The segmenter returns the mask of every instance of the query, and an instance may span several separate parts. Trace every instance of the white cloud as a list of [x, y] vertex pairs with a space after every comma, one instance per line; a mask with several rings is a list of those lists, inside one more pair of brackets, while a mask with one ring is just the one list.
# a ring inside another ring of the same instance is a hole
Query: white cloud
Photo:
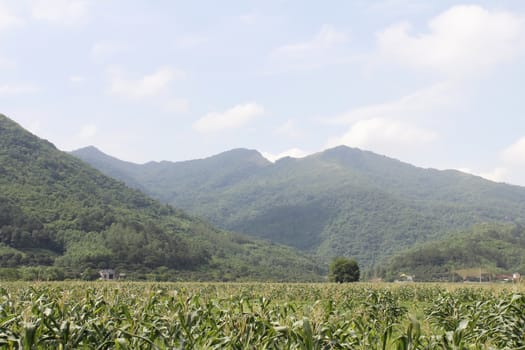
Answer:
[[3, 30], [14, 27], [22, 25], [24, 23], [23, 20], [11, 13], [7, 7], [0, 2], [0, 31]]
[[35, 85], [31, 84], [3, 84], [5, 85], [0, 85], [0, 96], [6, 96], [21, 95], [34, 93], [38, 91], [38, 89]]
[[440, 83], [432, 86], [401, 97], [400, 99], [388, 102], [365, 106], [356, 108], [332, 118], [331, 122], [338, 124], [347, 124], [366, 119], [383, 118], [402, 118], [404, 119], [420, 115], [424, 115], [431, 111], [435, 111], [438, 109], [442, 109], [455, 103], [458, 94], [457, 89], [459, 87], [448, 83]]
[[506, 62], [516, 57], [525, 47], [525, 31], [523, 19], [519, 16], [508, 12], [498, 11], [491, 11], [475, 5], [453, 7], [429, 21], [428, 25], [429, 31], [424, 33], [412, 34], [410, 23], [400, 23], [390, 27], [378, 34], [378, 42], [381, 53], [386, 60], [397, 59], [400, 63], [419, 67], [435, 69], [441, 71], [455, 74], [473, 72]]
[[505, 149], [501, 153], [501, 158], [502, 164], [499, 168], [504, 170], [501, 175], [499, 181], [504, 181], [510, 183], [518, 184], [525, 187], [525, 136], [523, 136]]
[[380, 153], [389, 155], [420, 147], [425, 144], [435, 141], [438, 137], [437, 133], [433, 131], [421, 128], [406, 122], [395, 120], [380, 118], [374, 118], [359, 121], [353, 124], [349, 130], [341, 137], [329, 141], [327, 147], [333, 147], [339, 145], [345, 145], [374, 151]]
[[433, 85], [389, 102], [362, 106], [328, 119], [328, 123], [336, 125], [342, 125], [347, 128], [345, 133], [341, 136], [329, 139], [326, 145], [327, 148], [342, 145], [364, 149], [406, 160], [421, 159], [422, 149], [432, 151], [433, 142], [439, 139], [438, 131], [420, 125], [435, 125], [434, 117], [443, 119], [443, 113], [451, 106], [456, 107], [461, 99], [460, 85], [445, 82]]
[[288, 120], [283, 124], [276, 128], [274, 131], [275, 134], [289, 138], [299, 138], [303, 136], [303, 132], [302, 131], [297, 125], [296, 121], [291, 119], [289, 120]]
[[509, 169], [501, 167], [498, 167], [488, 172], [484, 172], [474, 175], [478, 175], [486, 179], [496, 182], [504, 182], [507, 177], [508, 177], [509, 173]]
[[73, 24], [85, 19], [88, 13], [89, 7], [89, 2], [84, 0], [34, 0], [32, 3], [32, 8], [31, 10], [33, 18], [40, 20], [65, 24]]
[[354, 59], [344, 51], [344, 44], [348, 42], [349, 38], [346, 33], [338, 30], [333, 25], [323, 25], [319, 32], [311, 39], [307, 41], [280, 46], [271, 52], [270, 57], [271, 65], [283, 65], [290, 69], [309, 69], [329, 64], [333, 64], [349, 62]]
[[305, 157], [309, 155], [309, 153], [305, 151], [298, 148], [292, 148], [277, 154], [273, 154], [268, 152], [262, 152], [263, 157], [272, 162], [274, 162], [282, 158], [287, 157], [297, 158], [301, 158]]
[[516, 165], [525, 165], [525, 137], [522, 137], [503, 151], [502, 156], [503, 161], [509, 164]]
[[193, 125], [194, 130], [201, 132], [216, 132], [231, 129], [235, 129], [241, 127], [260, 115], [264, 114], [264, 108], [256, 103], [246, 103], [237, 105], [223, 112], [212, 112], [207, 114], [195, 122]]
[[323, 25], [320, 31], [310, 40], [305, 42], [280, 46], [275, 52], [275, 54], [292, 55], [302, 55], [311, 51], [325, 49], [329, 49], [340, 44], [345, 43], [348, 39], [346, 34], [337, 30], [331, 25]]
[[464, 173], [477, 175], [471, 168], [465, 167], [460, 167], [458, 168], [454, 168], [457, 170]]
[[503, 182], [521, 185], [521, 186], [525, 186], [525, 135], [499, 153], [499, 164], [489, 170], [476, 171], [469, 168], [459, 168], [458, 170], [482, 177], [489, 180], [497, 182]]
[[119, 70], [115, 69], [110, 70], [110, 86], [108, 92], [113, 95], [120, 96], [132, 99], [141, 99], [143, 98], [157, 96], [167, 91], [170, 84], [173, 80], [183, 78], [185, 74], [181, 71], [173, 69], [169, 67], [161, 67], [154, 72], [137, 79], [131, 79], [123, 78], [122, 74]]

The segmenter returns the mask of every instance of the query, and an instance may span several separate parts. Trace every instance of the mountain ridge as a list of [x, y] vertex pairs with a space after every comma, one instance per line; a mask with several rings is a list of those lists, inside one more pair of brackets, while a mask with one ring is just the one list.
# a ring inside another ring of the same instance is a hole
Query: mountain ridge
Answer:
[[[165, 174], [149, 173], [139, 166], [134, 180], [144, 186], [146, 192], [163, 202], [173, 204], [205, 218], [220, 227], [285, 244], [329, 258], [338, 255], [354, 256], [365, 267], [370, 267], [415, 244], [437, 239], [452, 230], [465, 229], [474, 224], [493, 221], [508, 222], [525, 220], [525, 187], [495, 183], [480, 177], [451, 170], [426, 169], [368, 151], [340, 146], [302, 158], [287, 158], [255, 167], [245, 162], [240, 168], [210, 162], [214, 157], [198, 160], [200, 175], [196, 177], [186, 162], [169, 162], [164, 164]], [[115, 176], [111, 170], [106, 169], [108, 175]]]

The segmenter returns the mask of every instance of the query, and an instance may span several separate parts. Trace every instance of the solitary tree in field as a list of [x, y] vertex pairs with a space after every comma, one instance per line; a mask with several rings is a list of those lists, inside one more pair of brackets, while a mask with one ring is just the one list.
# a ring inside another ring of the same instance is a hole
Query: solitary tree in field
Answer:
[[331, 262], [329, 272], [330, 270], [330, 281], [335, 282], [341, 283], [350, 282], [355, 282], [359, 280], [360, 274], [359, 266], [355, 260], [343, 257], [338, 257]]

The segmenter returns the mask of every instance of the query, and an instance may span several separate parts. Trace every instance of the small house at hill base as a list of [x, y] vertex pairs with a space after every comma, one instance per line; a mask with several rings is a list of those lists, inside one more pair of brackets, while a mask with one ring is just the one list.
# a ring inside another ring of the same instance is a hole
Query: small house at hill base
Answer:
[[114, 280], [119, 278], [118, 274], [116, 273], [114, 269], [104, 269], [99, 271], [100, 279], [105, 280]]

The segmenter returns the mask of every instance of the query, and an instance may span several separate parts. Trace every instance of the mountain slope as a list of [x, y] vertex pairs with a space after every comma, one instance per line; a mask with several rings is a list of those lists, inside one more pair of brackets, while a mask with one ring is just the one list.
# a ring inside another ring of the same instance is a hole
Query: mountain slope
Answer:
[[279, 280], [318, 279], [320, 271], [310, 259], [287, 248], [218, 230], [167, 205], [161, 204], [109, 177], [76, 158], [58, 150], [50, 143], [32, 135], [4, 116], [0, 114], [0, 267], [16, 267], [27, 265], [42, 265], [53, 266], [72, 278], [87, 270], [112, 267], [125, 271], [131, 276], [143, 278], [148, 275], [183, 276], [211, 279], [270, 279]]
[[516, 271], [525, 271], [525, 262], [523, 258], [525, 254], [525, 229], [522, 225], [502, 224], [479, 224], [467, 230], [451, 234], [438, 241], [426, 243], [401, 252], [392, 258], [381, 273], [386, 279], [391, 280], [398, 278], [400, 273], [404, 273], [416, 276], [417, 280], [460, 280], [459, 274], [470, 273], [478, 277], [481, 269], [486, 274], [507, 273], [511, 274]]
[[[300, 159], [284, 158], [273, 164], [261, 161], [254, 163], [240, 157], [235, 157], [237, 153], [251, 153], [250, 160], [262, 158], [256, 151], [238, 150], [201, 160], [173, 163], [167, 162], [155, 163], [162, 171], [152, 172], [152, 163], [135, 166], [132, 173], [115, 163], [111, 163], [111, 168], [103, 169], [107, 174], [118, 178], [118, 172], [124, 172], [143, 187], [146, 192], [167, 203], [171, 203], [210, 220], [221, 227], [269, 239], [328, 257], [339, 255], [353, 256], [365, 267], [369, 267], [412, 245], [440, 238], [449, 231], [465, 228], [477, 223], [491, 221], [523, 221], [525, 217], [525, 188], [495, 183], [456, 171], [442, 171], [420, 168], [369, 152], [342, 146]], [[223, 186], [213, 186], [222, 179], [215, 172], [236, 174]], [[204, 175], [200, 181], [189, 175], [197, 164]], [[247, 169], [242, 172], [234, 173], [237, 168]], [[73, 152], [81, 158], [81, 153]], [[237, 167], [230, 167], [233, 162]]]
[[144, 190], [165, 202], [172, 202], [173, 199], [184, 198], [183, 202], [190, 201], [195, 192], [203, 192], [209, 190], [220, 190], [241, 181], [251, 174], [272, 164], [256, 151], [238, 149], [222, 153], [216, 156], [200, 160], [194, 160], [175, 163], [165, 161], [159, 162], [151, 162], [141, 165], [123, 161], [107, 155], [92, 146], [71, 152], [77, 157], [85, 161], [109, 176], [116, 178], [135, 188]]

